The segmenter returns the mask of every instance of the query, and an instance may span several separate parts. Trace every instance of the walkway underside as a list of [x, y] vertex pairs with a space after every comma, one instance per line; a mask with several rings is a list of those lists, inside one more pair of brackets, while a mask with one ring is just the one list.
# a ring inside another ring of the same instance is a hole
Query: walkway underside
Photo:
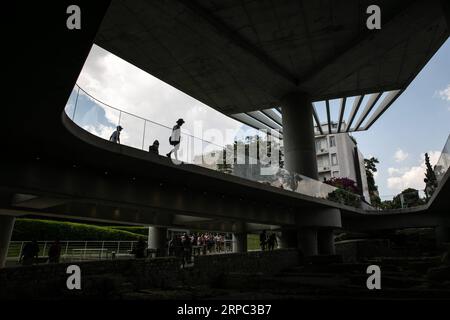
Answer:
[[280, 106], [283, 96], [294, 91], [300, 91], [308, 94], [312, 101], [338, 98], [405, 88], [449, 36], [445, 18], [444, 0], [392, 0], [376, 1], [381, 10], [382, 30], [368, 30], [366, 26], [366, 9], [371, 3], [357, 0], [343, 1], [330, 0], [324, 1], [236, 1], [232, 0], [220, 1], [187, 0], [169, 1], [138, 1], [112, 0], [95, 40], [98, 45], [208, 105], [228, 115]]

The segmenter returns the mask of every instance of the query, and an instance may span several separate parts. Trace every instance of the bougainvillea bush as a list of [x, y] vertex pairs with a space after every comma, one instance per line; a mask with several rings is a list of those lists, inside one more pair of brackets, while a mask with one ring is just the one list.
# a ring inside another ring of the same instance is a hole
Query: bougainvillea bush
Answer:
[[358, 194], [359, 193], [359, 189], [356, 182], [351, 179], [347, 178], [342, 178], [334, 177], [330, 179], [325, 181], [325, 183], [326, 183], [333, 186], [350, 192]]
[[336, 190], [328, 194], [327, 199], [336, 202], [351, 206], [358, 207], [361, 200], [359, 194], [359, 189], [355, 181], [351, 179], [347, 178], [338, 178], [336, 177], [324, 182], [337, 188]]

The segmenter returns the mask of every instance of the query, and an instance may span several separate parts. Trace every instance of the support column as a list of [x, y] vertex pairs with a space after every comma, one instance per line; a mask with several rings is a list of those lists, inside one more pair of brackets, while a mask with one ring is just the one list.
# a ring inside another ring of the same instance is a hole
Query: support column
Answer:
[[298, 238], [299, 247], [303, 253], [304, 256], [313, 256], [318, 255], [318, 248], [317, 229], [315, 228], [303, 228], [299, 231]]
[[11, 238], [14, 226], [15, 218], [16, 217], [12, 216], [0, 215], [0, 268], [4, 267], [6, 263], [6, 259]]
[[166, 256], [167, 254], [166, 244], [167, 228], [163, 227], [157, 227], [151, 226], [149, 227], [148, 236], [148, 248], [151, 249], [156, 249], [156, 255], [157, 257]]
[[318, 250], [320, 255], [335, 255], [334, 235], [333, 230], [334, 229], [330, 229], [326, 228], [328, 229], [323, 229], [318, 232]]
[[298, 246], [297, 235], [297, 231], [291, 230], [282, 230], [278, 235], [277, 237], [278, 249], [295, 248], [299, 247]]
[[285, 167], [288, 171], [304, 175], [314, 179], [318, 179], [317, 163], [315, 145], [315, 139], [312, 106], [311, 102], [305, 94], [299, 93], [292, 93], [285, 96], [282, 100], [282, 113], [284, 152], [284, 159]]
[[247, 252], [247, 233], [233, 233], [232, 237], [233, 243], [233, 247], [232, 245], [233, 251], [233, 253], [242, 253]]
[[441, 226], [436, 226], [435, 231], [436, 237], [436, 241], [438, 246], [444, 243], [450, 243], [450, 226], [444, 225], [439, 225]]

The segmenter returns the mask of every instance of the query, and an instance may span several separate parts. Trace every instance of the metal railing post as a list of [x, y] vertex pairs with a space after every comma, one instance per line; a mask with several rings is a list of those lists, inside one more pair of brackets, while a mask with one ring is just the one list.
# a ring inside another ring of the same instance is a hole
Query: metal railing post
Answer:
[[47, 241], [44, 242], [43, 252], [42, 250], [42, 256], [41, 254], [42, 258], [45, 254], [45, 252], [47, 245]]
[[142, 150], [144, 150], [145, 137], [146, 129], [146, 125], [147, 121], [145, 119], [144, 122], [144, 128], [143, 132], [142, 145]]
[[76, 121], [74, 120], [77, 107], [77, 104], [79, 95], [80, 87], [77, 86], [77, 94], [75, 104], [73, 113], [72, 118], [73, 121]]
[[21, 245], [19, 252], [18, 261], [19, 263], [21, 255], [23, 249], [24, 243], [22, 240]]
[[85, 259], [87, 247], [87, 241], [85, 241], [85, 245], [83, 253], [83, 259]]

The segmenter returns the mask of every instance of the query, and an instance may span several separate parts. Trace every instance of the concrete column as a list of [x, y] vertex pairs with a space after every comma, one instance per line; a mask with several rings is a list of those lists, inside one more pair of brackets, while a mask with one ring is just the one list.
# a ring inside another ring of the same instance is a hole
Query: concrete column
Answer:
[[277, 238], [278, 248], [280, 249], [293, 248], [297, 248], [298, 246], [297, 235], [297, 231], [293, 230], [282, 230], [279, 234], [278, 232]]
[[314, 179], [318, 179], [317, 163], [315, 145], [315, 138], [312, 113], [312, 105], [307, 96], [301, 93], [290, 93], [282, 99], [282, 113], [284, 152], [284, 158], [285, 168], [289, 171], [304, 175]]
[[438, 225], [440, 226], [436, 226], [435, 231], [436, 237], [436, 241], [438, 245], [438, 246], [444, 243], [450, 243], [450, 226], [446, 225]]
[[298, 235], [298, 239], [299, 247], [303, 253], [304, 256], [313, 256], [318, 255], [318, 248], [317, 229], [315, 228], [311, 227], [309, 228], [303, 228], [299, 231]]
[[0, 268], [4, 267], [6, 263], [6, 259], [9, 246], [14, 226], [15, 218], [16, 217], [12, 216], [0, 215]]
[[235, 253], [240, 253], [247, 252], [247, 233], [233, 233], [232, 238], [233, 242], [233, 246], [232, 246], [234, 254]]
[[151, 249], [156, 249], [157, 251], [156, 257], [157, 256], [166, 256], [167, 254], [166, 244], [167, 238], [166, 240], [167, 234], [167, 228], [163, 227], [157, 227], [151, 226], [149, 227], [148, 236], [148, 248]]
[[329, 228], [325, 229], [319, 230], [318, 235], [318, 250], [320, 255], [333, 255], [335, 254], [335, 250], [334, 239], [333, 229], [327, 229]]

